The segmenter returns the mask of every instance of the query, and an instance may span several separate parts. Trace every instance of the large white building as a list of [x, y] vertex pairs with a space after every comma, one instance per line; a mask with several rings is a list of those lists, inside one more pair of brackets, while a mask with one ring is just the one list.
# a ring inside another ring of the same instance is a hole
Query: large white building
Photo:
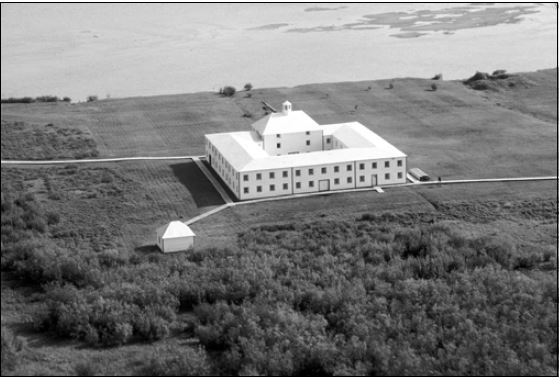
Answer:
[[322, 191], [380, 186], [406, 182], [406, 155], [379, 136], [358, 122], [323, 125], [317, 123], [303, 111], [293, 111], [291, 103], [285, 101], [281, 112], [270, 114], [254, 123], [251, 131], [210, 134], [205, 136], [205, 155], [210, 165], [237, 197], [241, 200]]

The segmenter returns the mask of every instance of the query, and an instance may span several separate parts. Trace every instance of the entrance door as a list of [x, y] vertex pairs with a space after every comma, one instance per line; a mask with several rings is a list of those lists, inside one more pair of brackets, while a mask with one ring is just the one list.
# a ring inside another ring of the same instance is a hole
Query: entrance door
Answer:
[[377, 175], [375, 174], [371, 176], [371, 186], [377, 186]]
[[330, 180], [326, 179], [327, 180], [319, 180], [319, 191], [326, 191], [330, 190]]

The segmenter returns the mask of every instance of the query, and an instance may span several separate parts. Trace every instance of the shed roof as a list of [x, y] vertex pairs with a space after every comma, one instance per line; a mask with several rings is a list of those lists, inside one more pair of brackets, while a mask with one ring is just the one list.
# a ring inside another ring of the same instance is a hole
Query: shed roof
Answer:
[[302, 110], [295, 111], [272, 113], [259, 120], [252, 124], [253, 129], [257, 131], [261, 135], [273, 135], [278, 134], [311, 131], [321, 130], [319, 124], [315, 121]]
[[191, 236], [195, 236], [195, 234], [187, 225], [180, 221], [171, 221], [171, 222], [157, 229], [157, 234], [161, 236], [163, 239], [183, 237]]

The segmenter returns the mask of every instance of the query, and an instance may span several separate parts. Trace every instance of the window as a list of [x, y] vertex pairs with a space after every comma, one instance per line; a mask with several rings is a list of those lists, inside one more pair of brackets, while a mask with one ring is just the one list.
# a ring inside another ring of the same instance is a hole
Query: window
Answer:
[[259, 180], [263, 179], [262, 178], [262, 177], [261, 173], [257, 173], [256, 175], [256, 179]]
[[321, 173], [324, 174], [328, 173], [327, 172], [327, 168], [326, 167], [322, 167], [321, 169]]
[[365, 164], [364, 163], [360, 163], [359, 165], [359, 169], [362, 170], [366, 169], [365, 168]]
[[276, 134], [277, 139], [278, 138], [281, 138], [281, 134]]
[[326, 138], [326, 143], [329, 144], [331, 143], [331, 139], [330, 138]]
[[339, 184], [339, 178], [335, 178], [334, 180], [334, 184], [337, 185]]
[[339, 166], [334, 166], [334, 171], [335, 173], [339, 172]]
[[288, 177], [288, 171], [283, 171], [282, 174], [283, 177], [286, 178]]
[[365, 180], [365, 176], [360, 176], [360, 182], [364, 182]]
[[246, 174], [244, 175], [243, 176], [243, 181], [248, 181], [249, 180], [249, 176]]
[[385, 161], [385, 168], [389, 168], [390, 166], [390, 162], [389, 161]]
[[270, 191], [275, 191], [275, 185], [271, 184], [270, 187]]
[[306, 131], [306, 135], [310, 135], [310, 131]]
[[288, 185], [289, 184], [285, 183], [283, 185], [283, 190], [288, 190]]
[[372, 163], [372, 168], [375, 169], [377, 168], [377, 163], [375, 162]]
[[314, 173], [314, 169], [309, 169], [308, 172], [309, 175], [313, 175]]
[[310, 144], [310, 140], [306, 140], [306, 145], [309, 146]]
[[352, 177], [347, 177], [347, 183], [352, 183]]
[[249, 193], [249, 188], [247, 187], [244, 188], [244, 193], [247, 194]]
[[270, 172], [269, 174], [269, 178], [272, 179], [276, 178], [275, 177], [275, 173], [274, 172]]
[[398, 179], [401, 179], [403, 176], [402, 172], [398, 172], [397, 175]]
[[278, 149], [281, 148], [281, 143], [277, 143], [277, 147]]
[[312, 187], [310, 188], [314, 187], [314, 181], [309, 181], [309, 187]]
[[350, 164], [349, 163], [346, 167], [347, 171], [352, 171], [352, 165]]
[[262, 187], [261, 186], [257, 186], [257, 192], [262, 192]]
[[400, 167], [402, 167], [402, 160], [398, 160], [397, 162], [397, 166]]
[[296, 176], [300, 176], [301, 171], [300, 170], [296, 170], [295, 172]]
[[388, 173], [385, 174], [385, 179], [388, 180], [390, 180], [390, 174]]
[[294, 183], [296, 184], [296, 188], [299, 189], [301, 188], [301, 183], [299, 182]]

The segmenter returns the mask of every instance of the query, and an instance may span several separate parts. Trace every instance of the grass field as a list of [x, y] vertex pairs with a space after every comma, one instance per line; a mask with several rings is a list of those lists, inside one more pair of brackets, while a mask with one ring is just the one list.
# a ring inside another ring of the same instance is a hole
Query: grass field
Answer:
[[59, 236], [63, 241], [66, 237], [79, 248], [92, 249], [96, 251], [115, 248], [126, 254], [133, 252], [137, 248], [153, 245], [155, 229], [171, 220], [188, 219], [224, 203], [222, 199], [207, 179], [191, 161], [181, 162], [175, 161], [171, 163], [160, 161], [130, 162], [48, 167], [2, 168], [2, 181], [8, 183], [21, 183], [18, 187], [21, 192], [34, 194], [45, 210], [60, 213]]
[[[502, 218], [508, 213], [511, 224], [515, 222], [515, 216], [528, 216], [537, 217], [538, 206], [557, 208], [555, 192], [558, 184], [552, 180], [543, 182], [524, 182], [465, 184], [437, 187], [387, 188], [385, 193], [380, 194], [374, 191], [324, 195], [320, 196], [235, 206], [195, 223], [191, 227], [197, 234], [197, 245], [201, 248], [211, 246], [226, 246], [236, 242], [236, 234], [252, 227], [287, 223], [310, 222], [314, 220], [344, 220], [351, 221], [365, 214], [378, 214], [384, 212], [392, 212], [404, 214], [426, 214], [427, 218], [458, 219], [475, 223], [494, 221], [493, 213]], [[498, 226], [498, 232], [507, 232], [507, 228]]]
[[[90, 103], [70, 104], [2, 104], [2, 120], [6, 122], [22, 122], [38, 126], [50, 123], [62, 127], [77, 127], [91, 134], [101, 157], [150, 155], [159, 156], [183, 154], [188, 155], [203, 155], [203, 135], [209, 133], [245, 130], [263, 114], [261, 100], [277, 106], [288, 98], [296, 109], [302, 109], [322, 124], [352, 121], [358, 121], [369, 127], [409, 155], [409, 166], [421, 168], [435, 177], [452, 178], [477, 178], [556, 174], [557, 69], [550, 69], [531, 73], [518, 74], [493, 90], [476, 91], [457, 81], [437, 81], [438, 91], [429, 90], [432, 81], [423, 79], [394, 79], [394, 89], [386, 89], [389, 81], [354, 82], [308, 85], [291, 88], [253, 89], [249, 98], [246, 92], [239, 92], [231, 99], [210, 93], [104, 100]], [[12, 159], [23, 157], [16, 150], [3, 157]], [[2, 137], [14, 131], [2, 128]], [[252, 118], [243, 117], [244, 113], [251, 114]]]
[[[202, 154], [204, 133], [247, 129], [252, 122], [263, 115], [260, 100], [276, 105], [288, 99], [323, 124], [359, 120], [409, 154], [409, 163], [443, 179], [460, 178], [557, 175], [556, 69], [520, 75], [512, 88], [506, 84], [493, 91], [475, 91], [458, 82], [438, 82], [438, 91], [427, 91], [431, 81], [419, 79], [394, 79], [394, 90], [384, 89], [389, 81], [308, 85], [299, 87], [253, 90], [250, 98], [243, 91], [232, 98], [223, 98], [211, 93], [109, 100], [80, 104], [2, 104], [2, 158], [14, 159], [69, 158], [98, 151], [99, 157], [152, 155], [157, 156]], [[514, 245], [516, 252], [538, 262], [523, 273], [539, 282], [552, 280], [550, 252], [557, 249], [557, 181], [449, 185], [445, 186], [387, 188], [385, 193], [369, 192], [346, 193], [234, 206], [194, 224], [197, 251], [212, 253], [213, 248], [238, 248], [248, 234], [257, 238], [256, 248], [271, 262], [278, 257], [274, 249], [288, 233], [292, 244], [307, 243], [307, 233], [297, 234], [299, 227], [327, 233], [328, 227], [339, 227], [336, 236], [343, 238], [342, 228], [355, 229], [347, 237], [367, 238], [362, 229], [386, 226], [387, 230], [433, 224], [447, 227], [468, 238], [487, 237]], [[44, 235], [45, 249], [57, 246], [78, 256], [109, 256], [116, 261], [125, 261], [125, 266], [107, 269], [131, 269], [123, 280], [165, 280], [177, 275], [174, 257], [154, 253], [154, 229], [170, 220], [190, 218], [224, 203], [216, 191], [191, 160], [177, 161], [146, 161], [58, 166], [1, 167], [3, 226], [12, 231], [14, 218], [4, 216], [7, 200], [32, 195], [49, 222]], [[138, 375], [148, 358], [171, 356], [197, 343], [189, 332], [195, 322], [192, 312], [178, 311], [168, 336], [156, 342], [135, 342], [109, 349], [97, 348], [37, 331], [34, 327], [36, 315], [46, 305], [43, 295], [48, 285], [21, 285], [17, 277], [2, 271], [2, 324], [24, 341], [16, 373], [26, 375], [76, 375], [76, 362], [85, 361], [95, 365], [95, 374]], [[246, 276], [250, 265], [240, 257], [232, 269], [226, 260], [227, 272]], [[309, 245], [321, 250], [333, 248], [318, 235]], [[32, 224], [34, 212], [20, 216]], [[171, 270], [157, 270], [167, 263]], [[210, 264], [205, 270], [213, 272], [215, 267]], [[37, 237], [33, 229], [24, 231]], [[242, 117], [248, 111], [254, 118]]]

